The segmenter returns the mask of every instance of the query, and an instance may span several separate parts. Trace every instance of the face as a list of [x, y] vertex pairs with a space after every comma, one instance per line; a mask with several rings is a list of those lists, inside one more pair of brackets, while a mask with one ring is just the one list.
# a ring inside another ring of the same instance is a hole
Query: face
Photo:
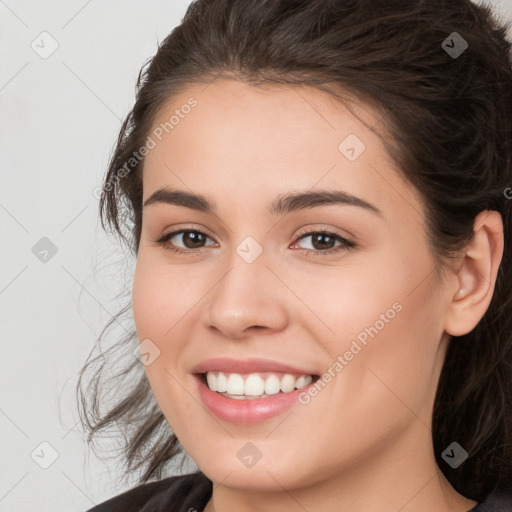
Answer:
[[[192, 85], [163, 106], [154, 124], [155, 130], [179, 111], [179, 121], [158, 136], [146, 159], [143, 174], [143, 223], [133, 289], [133, 307], [138, 337], [150, 354], [145, 369], [158, 403], [185, 450], [211, 480], [237, 487], [264, 489], [294, 488], [331, 479], [382, 459], [387, 452], [397, 456], [431, 438], [430, 417], [445, 346], [443, 320], [448, 297], [433, 273], [434, 261], [426, 238], [423, 208], [419, 195], [399, 174], [382, 141], [370, 128], [378, 119], [363, 103], [352, 104], [356, 117], [341, 103], [313, 88], [278, 87], [261, 89], [237, 81], [219, 80], [208, 85]], [[193, 201], [176, 191], [201, 196], [203, 201]], [[306, 194], [301, 201], [290, 196]]]

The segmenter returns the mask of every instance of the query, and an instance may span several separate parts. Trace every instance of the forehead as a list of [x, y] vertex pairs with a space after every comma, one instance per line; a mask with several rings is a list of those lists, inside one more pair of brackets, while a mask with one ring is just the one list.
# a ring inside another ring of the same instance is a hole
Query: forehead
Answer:
[[290, 140], [301, 141], [305, 153], [310, 145], [303, 146], [308, 141], [315, 146], [322, 140], [325, 146], [330, 143], [337, 152], [340, 136], [352, 133], [369, 145], [379, 144], [379, 136], [371, 129], [378, 126], [382, 129], [381, 115], [369, 105], [358, 100], [346, 91], [342, 91], [343, 103], [326, 92], [310, 86], [294, 86], [267, 84], [258, 87], [238, 80], [222, 79], [204, 84], [192, 84], [172, 96], [161, 106], [153, 124], [153, 130], [164, 129], [163, 139], [172, 132], [175, 138], [188, 138], [193, 130], [195, 137], [203, 137], [204, 148], [211, 139], [217, 145], [222, 142], [237, 141], [245, 142], [241, 149], [251, 150], [259, 140], [270, 143], [268, 150], [278, 147], [281, 153], [288, 148]]
[[419, 199], [411, 186], [402, 179], [387, 152], [383, 141], [374, 129], [382, 127], [380, 115], [369, 106], [350, 96], [348, 107], [328, 93], [312, 87], [270, 86], [256, 87], [240, 81], [223, 79], [207, 84], [193, 84], [171, 97], [160, 109], [153, 124], [152, 135], [157, 129], [161, 140], [153, 135], [156, 145], [146, 157], [144, 168], [144, 200], [156, 189], [166, 185], [184, 187], [197, 191], [222, 192], [230, 194], [233, 201], [240, 195], [249, 201], [260, 188], [275, 194], [292, 189], [309, 189], [316, 186], [338, 188], [342, 186], [347, 192], [376, 198], [380, 204], [396, 200], [396, 187], [406, 188], [411, 201]]

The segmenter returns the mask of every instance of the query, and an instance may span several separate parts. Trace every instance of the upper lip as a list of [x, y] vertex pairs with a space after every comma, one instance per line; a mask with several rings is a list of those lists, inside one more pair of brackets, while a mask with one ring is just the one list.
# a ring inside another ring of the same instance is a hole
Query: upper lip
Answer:
[[315, 375], [314, 373], [306, 369], [294, 367], [276, 361], [256, 358], [240, 360], [222, 357], [224, 358], [214, 358], [205, 360], [193, 367], [191, 373], [205, 373], [209, 371], [220, 371], [228, 373], [235, 373], [244, 374], [262, 372], [279, 372], [300, 375]]

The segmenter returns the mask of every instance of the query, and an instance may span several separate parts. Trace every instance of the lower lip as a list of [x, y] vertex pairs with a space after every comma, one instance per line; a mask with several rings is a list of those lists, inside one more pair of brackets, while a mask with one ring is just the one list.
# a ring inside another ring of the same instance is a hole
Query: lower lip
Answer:
[[209, 389], [207, 385], [204, 383], [202, 375], [195, 375], [198, 385], [199, 394], [202, 401], [211, 413], [219, 419], [233, 423], [244, 424], [251, 424], [261, 422], [279, 415], [290, 408], [297, 403], [299, 394], [304, 392], [315, 383], [313, 382], [302, 388], [286, 393], [281, 392], [267, 397], [266, 398], [245, 400], [231, 399]]

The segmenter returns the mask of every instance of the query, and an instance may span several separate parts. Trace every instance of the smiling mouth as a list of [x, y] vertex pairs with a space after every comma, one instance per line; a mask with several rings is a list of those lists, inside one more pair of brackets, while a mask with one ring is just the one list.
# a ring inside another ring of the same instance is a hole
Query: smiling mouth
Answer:
[[202, 380], [203, 384], [211, 390], [225, 397], [236, 400], [250, 400], [268, 398], [277, 395], [284, 395], [305, 387], [315, 382], [320, 378], [319, 375], [296, 375], [288, 373], [274, 372], [262, 372], [245, 374], [231, 373], [216, 371], [209, 371], [197, 375]]

